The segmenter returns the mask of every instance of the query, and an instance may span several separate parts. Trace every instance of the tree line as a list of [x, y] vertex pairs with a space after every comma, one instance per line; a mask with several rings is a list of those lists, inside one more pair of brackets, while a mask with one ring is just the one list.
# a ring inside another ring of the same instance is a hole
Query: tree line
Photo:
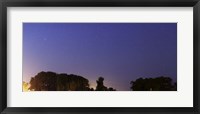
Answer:
[[72, 74], [67, 74], [61, 73], [63, 74], [59, 74], [52, 72], [43, 72], [43, 71], [39, 73], [36, 76], [32, 77], [30, 81], [30, 85], [29, 89], [32, 91], [115, 91], [115, 89], [106, 87], [103, 82], [104, 80], [104, 78], [103, 77], [99, 77], [99, 78], [97, 81], [97, 85], [96, 89], [94, 88], [90, 88], [89, 85], [89, 80], [81, 76], [76, 75]]
[[160, 76], [162, 77], [150, 78], [140, 78], [130, 82], [131, 86], [131, 90], [136, 91], [176, 91], [177, 89], [177, 85], [176, 81], [175, 83], [173, 83], [171, 78], [170, 77], [166, 77]]
[[[23, 88], [25, 88], [31, 91], [115, 91], [117, 90], [111, 87], [106, 87], [104, 84], [104, 79], [103, 77], [99, 77], [96, 81], [97, 85], [96, 84], [96, 88], [91, 88], [89, 84], [89, 80], [81, 76], [73, 74], [69, 74], [61, 73], [63, 74], [58, 74], [54, 72], [46, 72], [42, 71], [35, 76], [31, 78], [30, 83], [29, 81], [30, 86], [27, 85], [27, 83], [23, 82]], [[172, 83], [172, 79], [169, 77], [165, 77], [161, 76], [163, 77], [151, 78], [140, 78], [130, 82], [131, 87], [129, 88], [133, 91], [176, 91], [177, 85], [176, 83]]]

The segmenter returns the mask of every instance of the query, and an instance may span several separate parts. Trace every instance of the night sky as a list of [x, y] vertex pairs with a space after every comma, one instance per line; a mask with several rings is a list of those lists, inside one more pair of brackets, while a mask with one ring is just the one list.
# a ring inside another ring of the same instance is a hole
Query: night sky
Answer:
[[134, 80], [141, 77], [151, 77], [166, 76], [171, 77], [175, 82], [177, 79], [177, 23], [23, 23], [23, 81], [30, 82], [30, 77], [34, 77], [38, 73], [42, 71], [52, 71], [58, 73], [63, 73], [80, 75], [88, 79], [90, 83], [90, 87], [96, 88], [96, 80], [101, 76], [105, 78], [104, 85], [108, 87], [112, 87], [118, 90], [130, 90], [130, 81]]

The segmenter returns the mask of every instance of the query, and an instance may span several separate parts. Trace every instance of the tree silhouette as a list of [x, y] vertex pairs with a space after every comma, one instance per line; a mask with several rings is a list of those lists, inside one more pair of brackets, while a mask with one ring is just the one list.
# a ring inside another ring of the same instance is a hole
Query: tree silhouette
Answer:
[[134, 80], [136, 81], [131, 81], [131, 90], [136, 91], [176, 91], [176, 84], [172, 84], [172, 79], [170, 77], [166, 77], [160, 76], [162, 77], [152, 78], [144, 78], [146, 79], [141, 78]]
[[94, 88], [90, 88], [90, 91], [94, 91]]
[[36, 75], [36, 76], [31, 78], [30, 83], [30, 90], [39, 91], [86, 91], [90, 90], [89, 85], [89, 81], [86, 79], [80, 76], [72, 74], [69, 75], [65, 74], [57, 74], [53, 72], [41, 72]]
[[104, 78], [103, 77], [99, 77], [97, 81], [95, 82], [97, 82], [96, 91], [116, 91], [116, 89], [110, 88], [112, 87], [108, 88], [105, 86], [104, 85], [103, 80], [104, 82]]
[[[68, 74], [62, 73], [63, 74], [58, 74], [54, 72], [47, 72], [41, 71], [43, 72], [39, 72], [36, 76], [32, 77], [29, 83], [23, 82], [23, 91], [68, 91], [115, 91], [117, 90], [111, 87], [106, 87], [104, 84], [104, 79], [103, 77], [99, 77], [96, 81], [97, 84], [96, 89], [92, 88], [89, 87], [89, 83], [88, 79], [84, 78], [84, 77], [72, 74]], [[166, 77], [160, 76], [162, 77], [150, 78], [139, 78], [134, 81], [132, 81], [130, 82], [131, 86], [132, 87], [130, 87], [132, 91], [176, 91], [177, 89], [177, 83], [172, 83], [172, 79], [170, 77]]]
[[110, 88], [109, 86], [108, 91], [116, 91], [116, 89], [113, 89], [111, 86]]
[[106, 91], [107, 90], [107, 86], [106, 88], [103, 83], [104, 79], [103, 77], [99, 77], [99, 79], [95, 82], [97, 82], [96, 91]]

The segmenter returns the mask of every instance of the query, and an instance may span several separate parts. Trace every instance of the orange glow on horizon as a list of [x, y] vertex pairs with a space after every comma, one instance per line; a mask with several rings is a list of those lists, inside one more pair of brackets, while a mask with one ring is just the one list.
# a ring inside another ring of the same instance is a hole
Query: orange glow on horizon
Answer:
[[32, 91], [29, 89], [30, 85], [30, 84], [23, 81], [23, 86], [22, 84], [23, 88], [23, 92]]

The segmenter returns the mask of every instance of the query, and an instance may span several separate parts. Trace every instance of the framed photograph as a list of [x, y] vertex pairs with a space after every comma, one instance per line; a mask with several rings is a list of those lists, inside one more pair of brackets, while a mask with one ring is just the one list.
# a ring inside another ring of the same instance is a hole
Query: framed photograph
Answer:
[[1, 57], [0, 80], [0, 112], [8, 114], [37, 113], [74, 113], [78, 114], [95, 113], [115, 113], [148, 114], [146, 113], [161, 114], [181, 113], [189, 114], [200, 113], [199, 108], [199, 50], [199, 20], [200, 4], [199, 0], [111, 0], [42, 0], [5, 0], [0, 3], [1, 13], [0, 24], [1, 32], [0, 36], [1, 40], [0, 51]]

